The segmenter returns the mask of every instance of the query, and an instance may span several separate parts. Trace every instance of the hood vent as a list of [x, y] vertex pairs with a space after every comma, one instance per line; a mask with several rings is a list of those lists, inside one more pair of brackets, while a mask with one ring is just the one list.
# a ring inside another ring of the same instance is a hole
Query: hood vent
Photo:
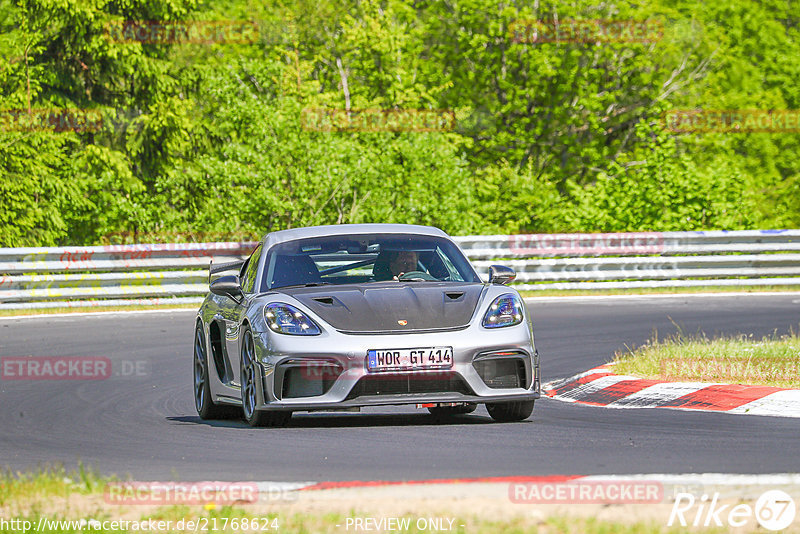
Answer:
[[345, 284], [336, 286], [293, 288], [283, 291], [292, 296], [336, 330], [355, 333], [405, 333], [429, 331], [445, 331], [467, 327], [474, 313], [484, 287], [478, 283], [466, 283], [460, 284], [436, 282], [417, 283], [375, 282], [364, 284]]

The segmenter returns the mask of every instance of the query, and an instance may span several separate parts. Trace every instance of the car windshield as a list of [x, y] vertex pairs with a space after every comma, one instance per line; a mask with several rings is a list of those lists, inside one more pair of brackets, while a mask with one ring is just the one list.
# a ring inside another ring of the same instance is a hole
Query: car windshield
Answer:
[[272, 247], [265, 262], [262, 291], [281, 287], [326, 284], [349, 284], [399, 280], [404, 281], [419, 281], [481, 282], [469, 262], [453, 242], [441, 237], [400, 234], [365, 234], [358, 235], [317, 237], [286, 242]]

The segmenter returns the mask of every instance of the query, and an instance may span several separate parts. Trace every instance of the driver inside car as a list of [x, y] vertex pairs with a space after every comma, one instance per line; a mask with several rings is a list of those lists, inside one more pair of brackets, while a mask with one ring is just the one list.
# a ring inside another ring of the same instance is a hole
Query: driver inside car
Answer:
[[402, 274], [418, 270], [418, 262], [419, 256], [416, 251], [387, 251], [381, 253], [375, 263], [374, 270], [374, 276], [376, 281], [397, 280]]
[[418, 253], [415, 251], [399, 251], [397, 252], [390, 253], [389, 262], [389, 268], [394, 280], [397, 280], [399, 276], [406, 273], [418, 270]]

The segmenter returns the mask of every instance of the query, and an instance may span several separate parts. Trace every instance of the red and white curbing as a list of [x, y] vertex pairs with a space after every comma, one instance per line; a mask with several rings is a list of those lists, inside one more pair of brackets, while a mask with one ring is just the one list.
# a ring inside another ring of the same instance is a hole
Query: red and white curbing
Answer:
[[746, 474], [704, 473], [686, 473], [680, 474], [654, 473], [649, 474], [549, 475], [525, 475], [399, 480], [355, 480], [316, 482], [284, 482], [264, 481], [255, 483], [261, 493], [266, 494], [277, 489], [286, 492], [331, 490], [403, 486], [469, 485], [476, 484], [563, 484], [587, 482], [654, 481], [665, 485], [726, 486], [790, 486], [800, 489], [800, 473]]
[[268, 496], [279, 491], [284, 495], [295, 495], [299, 492], [312, 492], [330, 490], [350, 490], [354, 489], [407, 486], [427, 486], [427, 487], [460, 485], [465, 486], [483, 484], [564, 484], [629, 482], [642, 481], [657, 482], [666, 486], [710, 486], [729, 486], [742, 493], [744, 488], [758, 486], [783, 486], [791, 488], [795, 492], [800, 490], [800, 473], [739, 474], [719, 473], [647, 473], [641, 474], [565, 475], [530, 475], [442, 478], [410, 480], [348, 480], [321, 482], [256, 482], [260, 495]]
[[561, 401], [613, 408], [665, 408], [800, 418], [800, 390], [775, 387], [699, 382], [668, 382], [613, 374], [613, 364], [607, 364], [568, 378], [544, 384], [543, 391], [547, 396]]

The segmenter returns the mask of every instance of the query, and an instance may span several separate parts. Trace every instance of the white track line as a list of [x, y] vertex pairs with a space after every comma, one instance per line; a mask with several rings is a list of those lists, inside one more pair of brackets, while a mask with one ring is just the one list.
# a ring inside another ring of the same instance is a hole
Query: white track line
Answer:
[[[800, 290], [796, 292], [747, 292], [713, 293], [654, 294], [569, 296], [551, 297], [525, 297], [524, 301], [539, 302], [556, 302], [590, 300], [636, 300], [657, 298], [662, 299], [687, 298], [736, 297], [749, 296], [747, 297], [757, 296], [761, 297], [768, 296], [800, 296]], [[144, 313], [169, 313], [193, 311], [189, 308], [169, 308], [167, 309], [91, 312], [49, 314], [37, 314], [0, 317], [0, 321], [15, 319], [32, 319], [46, 317], [81, 317], [103, 315], [118, 315]]]
[[579, 480], [609, 481], [630, 480], [640, 480], [657, 481], [664, 484], [687, 485], [691, 484], [714, 485], [796, 485], [800, 486], [800, 473], [750, 474], [700, 473], [688, 474], [641, 474], [619, 475], [591, 475], [583, 477]]
[[776, 392], [733, 409], [729, 410], [730, 413], [736, 413], [752, 415], [764, 415], [786, 417], [800, 417], [800, 390], [787, 390]]
[[800, 296], [800, 290], [789, 292], [729, 292], [707, 293], [680, 293], [658, 294], [634, 294], [612, 295], [583, 295], [547, 296], [540, 297], [532, 296], [524, 297], [524, 301], [541, 302], [556, 302], [588, 300], [590, 301], [619, 300], [665, 299], [688, 298], [712, 298], [735, 297], [752, 297], [756, 296], [765, 297], [788, 296]]

